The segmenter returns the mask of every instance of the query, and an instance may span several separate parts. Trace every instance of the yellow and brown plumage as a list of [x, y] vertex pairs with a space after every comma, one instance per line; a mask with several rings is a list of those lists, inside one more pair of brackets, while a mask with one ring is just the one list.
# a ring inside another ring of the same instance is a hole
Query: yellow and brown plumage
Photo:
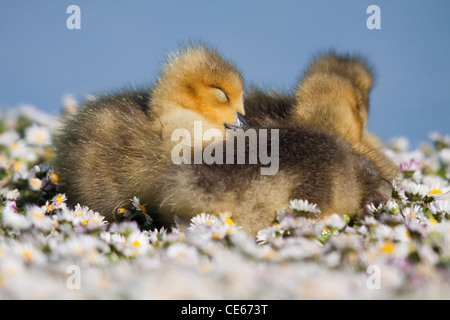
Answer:
[[[334, 133], [303, 125], [287, 125], [274, 122], [252, 128], [261, 138], [260, 128], [268, 129], [269, 150], [276, 150], [270, 137], [274, 129], [278, 130], [279, 169], [275, 175], [261, 175], [262, 164], [174, 164], [171, 158], [171, 151], [175, 143], [171, 138], [173, 131], [181, 128], [195, 136], [194, 121], [201, 121], [203, 131], [213, 128], [225, 133], [225, 125], [235, 122], [239, 113], [244, 114], [243, 81], [238, 70], [215, 51], [201, 46], [190, 46], [171, 57], [164, 66], [160, 78], [150, 90], [125, 92], [106, 96], [87, 102], [76, 116], [68, 120], [56, 143], [57, 150], [56, 169], [60, 174], [63, 187], [71, 204], [84, 204], [113, 220], [118, 209], [130, 207], [130, 200], [135, 196], [146, 206], [148, 213], [160, 224], [171, 224], [175, 216], [189, 218], [202, 212], [217, 213], [230, 211], [234, 221], [252, 234], [271, 223], [276, 213], [286, 207], [290, 199], [306, 199], [317, 204], [324, 215], [335, 213], [355, 214], [368, 202], [381, 202], [389, 197], [391, 188], [380, 176], [380, 171], [373, 159], [355, 151], [345, 138]], [[233, 150], [236, 157], [238, 151], [246, 153], [247, 160], [250, 147], [248, 141], [244, 150]], [[292, 100], [281, 101], [287, 107]], [[213, 143], [227, 143], [219, 140]]]
[[380, 173], [381, 177], [391, 182], [396, 178], [398, 170], [395, 164], [383, 152], [383, 143], [366, 129], [369, 110], [369, 96], [373, 82], [372, 70], [362, 58], [348, 55], [338, 55], [333, 53], [317, 57], [309, 67], [300, 81], [295, 94], [283, 94], [275, 92], [266, 92], [256, 89], [250, 90], [246, 96], [246, 117], [249, 125], [295, 126], [300, 125], [327, 131], [345, 139], [357, 153], [373, 161]]

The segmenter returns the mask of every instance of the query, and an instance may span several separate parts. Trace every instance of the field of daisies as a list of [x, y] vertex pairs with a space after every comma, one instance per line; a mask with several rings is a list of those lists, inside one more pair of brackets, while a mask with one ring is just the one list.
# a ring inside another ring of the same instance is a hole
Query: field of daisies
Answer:
[[[138, 214], [145, 215], [145, 208], [137, 198], [131, 199], [136, 211], [124, 212], [122, 222], [108, 223], [102, 216], [81, 204], [72, 209], [66, 205], [67, 197], [58, 190], [59, 176], [50, 166], [53, 153], [51, 146], [52, 137], [61, 122], [61, 116], [50, 116], [31, 106], [0, 112], [0, 299], [317, 299], [402, 299], [407, 298], [430, 299], [450, 299], [450, 137], [431, 132], [429, 141], [416, 150], [409, 150], [407, 139], [401, 138], [391, 140], [387, 152], [398, 163], [402, 177], [395, 182], [391, 201], [377, 207], [368, 204], [365, 215], [355, 218], [335, 214], [325, 219], [306, 218], [305, 213], [318, 212], [319, 208], [301, 199], [293, 199], [283, 212], [279, 213], [273, 225], [259, 231], [255, 239], [242, 231], [229, 214], [214, 216], [201, 212], [191, 220], [190, 225], [175, 225], [169, 229], [143, 231], [128, 217]], [[67, 101], [66, 113], [76, 112], [74, 101]]]

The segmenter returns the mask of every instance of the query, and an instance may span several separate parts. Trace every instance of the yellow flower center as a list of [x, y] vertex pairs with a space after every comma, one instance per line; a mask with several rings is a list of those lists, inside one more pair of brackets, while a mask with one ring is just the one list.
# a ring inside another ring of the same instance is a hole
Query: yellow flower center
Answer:
[[21, 162], [17, 161], [14, 161], [12, 165], [14, 171], [16, 172], [21, 170], [22, 166]]
[[83, 252], [83, 247], [79, 245], [75, 247], [74, 252], [76, 255], [81, 255]]
[[274, 249], [270, 249], [267, 253], [265, 257], [267, 260], [271, 260], [275, 258], [276, 256], [276, 251]]
[[37, 133], [35, 137], [37, 141], [42, 142], [46, 139], [45, 138], [43, 134], [39, 132], [40, 133]]
[[12, 151], [13, 150], [17, 150], [18, 148], [18, 143], [17, 142], [13, 142], [10, 147]]
[[227, 224], [231, 226], [235, 224], [234, 223], [229, 217], [226, 217], [225, 220], [226, 223], [227, 221]]
[[226, 232], [227, 235], [230, 235], [234, 233], [234, 229], [228, 229]]
[[140, 246], [140, 242], [136, 240], [133, 242], [134, 247], [139, 247]]
[[437, 220], [434, 218], [430, 218], [430, 223], [433, 223], [431, 224], [436, 225], [437, 224]]
[[207, 273], [211, 272], [213, 268], [212, 267], [209, 263], [203, 263], [200, 267], [200, 271], [203, 273]]
[[442, 195], [444, 193], [439, 189], [434, 189], [428, 193], [430, 196], [438, 195]]
[[386, 253], [392, 253], [395, 248], [394, 244], [393, 243], [388, 241], [389, 242], [386, 242], [384, 246], [383, 246], [381, 250]]
[[34, 212], [33, 215], [35, 217], [38, 219], [42, 220], [44, 217], [44, 215], [42, 213], [38, 212]]
[[59, 175], [56, 173], [54, 173], [50, 175], [50, 178], [53, 183], [56, 184], [59, 182]]
[[139, 207], [142, 211], [142, 212], [146, 214], [147, 212], [146, 208], [142, 205], [139, 205]]
[[24, 251], [23, 254], [24, 258], [29, 261], [33, 258], [33, 256], [32, 252], [27, 250], [28, 251]]
[[410, 230], [406, 230], [406, 236], [410, 239], [411, 239], [411, 235], [409, 231]]
[[31, 180], [30, 178], [30, 184], [37, 188], [41, 188], [42, 184], [42, 181], [40, 179], [36, 178], [32, 178]]

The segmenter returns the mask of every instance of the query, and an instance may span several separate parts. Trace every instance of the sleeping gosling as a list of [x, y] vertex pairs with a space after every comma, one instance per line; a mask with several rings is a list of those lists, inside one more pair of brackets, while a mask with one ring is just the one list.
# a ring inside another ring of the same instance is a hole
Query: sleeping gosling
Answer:
[[57, 156], [55, 166], [61, 177], [62, 190], [67, 194], [70, 206], [79, 203], [105, 215], [108, 220], [113, 221], [118, 209], [131, 209], [131, 200], [134, 196], [138, 197], [155, 220], [155, 224], [174, 221], [172, 217], [158, 215], [162, 180], [168, 165], [172, 163], [170, 151], [174, 143], [171, 139], [171, 133], [178, 128], [183, 128], [192, 133], [195, 121], [201, 121], [204, 131], [212, 127], [225, 132], [225, 124], [234, 124], [243, 112], [243, 81], [240, 73], [235, 66], [223, 58], [214, 50], [201, 45], [191, 45], [171, 54], [163, 66], [160, 77], [153, 87], [146, 91], [134, 91], [126, 90], [120, 93], [107, 95], [87, 102], [77, 115], [67, 120], [55, 143]]
[[385, 155], [383, 142], [366, 129], [369, 110], [369, 97], [373, 82], [372, 70], [364, 60], [358, 57], [330, 53], [314, 60], [299, 83], [295, 94], [284, 94], [273, 91], [266, 92], [253, 88], [245, 95], [246, 120], [251, 125], [268, 125], [291, 126], [302, 125], [333, 133], [347, 140], [356, 152], [368, 158], [375, 163], [383, 179], [392, 182], [397, 176], [398, 170], [394, 162]]

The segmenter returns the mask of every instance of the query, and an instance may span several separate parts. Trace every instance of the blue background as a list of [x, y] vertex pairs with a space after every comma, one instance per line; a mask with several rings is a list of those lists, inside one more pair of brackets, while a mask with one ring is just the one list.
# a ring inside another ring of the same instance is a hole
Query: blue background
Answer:
[[[385, 140], [399, 136], [406, 136], [414, 144], [427, 139], [430, 132], [435, 130], [449, 135], [450, 106], [450, 0], [421, 1], [402, 0], [388, 1], [336, 1], [240, 0], [140, 1], [60, 0], [20, 1], [1, 1], [0, 8], [0, 109], [15, 108], [22, 103], [32, 104], [50, 113], [60, 113], [63, 94], [71, 93], [79, 100], [88, 94], [97, 94], [127, 86], [149, 85], [154, 81], [166, 53], [187, 40], [201, 40], [215, 47], [226, 57], [234, 61], [244, 74], [247, 85], [258, 85], [285, 91], [294, 89], [304, 69], [316, 53], [332, 48], [338, 51], [363, 54], [372, 62], [376, 72], [376, 83], [372, 92], [369, 129]], [[381, 10], [381, 30], [369, 30], [366, 26], [367, 6], [377, 4]], [[81, 30], [68, 30], [65, 24], [70, 15], [65, 11], [70, 4], [77, 4], [81, 10]]]

